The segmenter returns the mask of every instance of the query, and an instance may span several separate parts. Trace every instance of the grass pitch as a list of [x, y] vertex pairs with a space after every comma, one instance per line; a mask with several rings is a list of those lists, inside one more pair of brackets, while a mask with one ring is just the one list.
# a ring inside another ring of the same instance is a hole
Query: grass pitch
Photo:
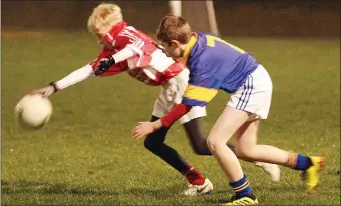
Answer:
[[[148, 87], [124, 74], [105, 78], [91, 78], [54, 95], [50, 99], [54, 107], [53, 117], [46, 127], [40, 130], [24, 130], [17, 125], [13, 115], [13, 109], [18, 100], [30, 90], [47, 85], [50, 81], [59, 79], [95, 58], [100, 48], [89, 34], [81, 33], [44, 32], [33, 35], [4, 35], [2, 41], [2, 125], [2, 156], [1, 192], [3, 205], [209, 205], [225, 203], [231, 196], [232, 192], [224, 175], [213, 157], [198, 156], [193, 153], [184, 132], [179, 124], [174, 125], [165, 141], [178, 150], [190, 162], [213, 182], [215, 189], [213, 195], [196, 197], [185, 197], [180, 195], [184, 187], [184, 178], [159, 159], [144, 149], [142, 140], [133, 141], [130, 136], [131, 129], [141, 120], [149, 120], [155, 98], [159, 91], [158, 87]], [[339, 39], [277, 39], [232, 37], [225, 39], [252, 53], [268, 70], [272, 78], [274, 86], [272, 106], [269, 118], [262, 124], [258, 143], [273, 145], [288, 150], [310, 155], [320, 155], [326, 157], [326, 167], [321, 176], [320, 185], [316, 194], [307, 194], [298, 172], [281, 167], [281, 179], [279, 183], [272, 182], [262, 170], [246, 162], [241, 163], [261, 204], [270, 205], [340, 205], [340, 177], [337, 173], [340, 169], [340, 49]], [[230, 96], [222, 92], [208, 106], [208, 116], [203, 120], [207, 134]]]

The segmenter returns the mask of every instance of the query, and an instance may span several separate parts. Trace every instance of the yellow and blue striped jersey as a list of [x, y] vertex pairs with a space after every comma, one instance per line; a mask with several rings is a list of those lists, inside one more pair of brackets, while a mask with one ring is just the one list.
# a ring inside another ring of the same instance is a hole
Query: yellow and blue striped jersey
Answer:
[[252, 55], [233, 45], [215, 36], [203, 33], [193, 33], [193, 34], [184, 53], [183, 58], [178, 60], [187, 65], [190, 70], [190, 76], [187, 89], [185, 91], [182, 103], [192, 106], [204, 106], [215, 97], [219, 89], [223, 90], [229, 93], [235, 92], [246, 80], [248, 75], [254, 71], [258, 67], [258, 63]]

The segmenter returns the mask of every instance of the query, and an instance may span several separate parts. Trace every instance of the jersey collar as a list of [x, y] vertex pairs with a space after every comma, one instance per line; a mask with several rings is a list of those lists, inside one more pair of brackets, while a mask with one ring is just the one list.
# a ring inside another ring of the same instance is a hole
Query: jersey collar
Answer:
[[112, 44], [120, 31], [127, 26], [127, 23], [123, 21], [121, 22], [120, 22], [114, 25], [104, 37], [106, 40]]
[[179, 58], [178, 61], [179, 61], [185, 65], [187, 65], [188, 61], [188, 58], [190, 54], [193, 47], [194, 47], [198, 40], [198, 36], [197, 33], [193, 32], [189, 41], [184, 52], [183, 57]]

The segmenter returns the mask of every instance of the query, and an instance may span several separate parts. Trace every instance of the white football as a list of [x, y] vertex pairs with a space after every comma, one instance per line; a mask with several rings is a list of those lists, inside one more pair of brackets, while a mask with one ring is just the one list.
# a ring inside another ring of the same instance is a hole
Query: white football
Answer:
[[17, 118], [19, 122], [22, 126], [27, 126], [33, 128], [40, 128], [44, 126], [49, 120], [52, 114], [52, 105], [48, 98], [43, 98], [41, 94], [34, 94], [32, 95], [27, 95], [22, 98], [17, 104], [15, 108], [15, 113]]

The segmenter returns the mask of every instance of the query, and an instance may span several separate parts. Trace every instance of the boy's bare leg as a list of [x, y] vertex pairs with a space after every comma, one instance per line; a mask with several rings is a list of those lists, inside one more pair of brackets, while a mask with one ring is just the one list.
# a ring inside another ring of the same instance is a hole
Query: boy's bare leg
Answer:
[[229, 139], [243, 126], [250, 116], [247, 112], [236, 109], [232, 107], [226, 106], [224, 110], [214, 125], [209, 135], [207, 140], [209, 148], [227, 177], [229, 184], [232, 188], [235, 194], [231, 200], [231, 202], [238, 202], [248, 204], [258, 204], [257, 198], [253, 195], [252, 190], [247, 178], [242, 169], [239, 161], [237, 157], [233, 152], [226, 144]]
[[[185, 129], [187, 135], [190, 141], [192, 147], [195, 153], [199, 155], [212, 155], [212, 154], [207, 145], [207, 137], [204, 133], [202, 129], [201, 122], [201, 117], [194, 119], [184, 124], [183, 125]], [[280, 179], [280, 169], [278, 165], [269, 163], [262, 162], [258, 162], [248, 161], [250, 162], [261, 168], [267, 173], [271, 176], [272, 180], [277, 181], [281, 180]], [[235, 154], [235, 145], [227, 143], [227, 145]], [[243, 158], [237, 156], [238, 158], [244, 160]]]

